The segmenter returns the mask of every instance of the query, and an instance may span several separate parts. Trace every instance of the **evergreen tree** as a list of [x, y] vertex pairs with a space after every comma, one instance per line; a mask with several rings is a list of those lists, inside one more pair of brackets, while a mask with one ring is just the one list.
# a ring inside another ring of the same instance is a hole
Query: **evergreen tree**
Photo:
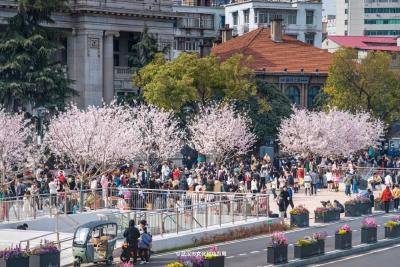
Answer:
[[62, 34], [57, 30], [42, 26], [42, 24], [52, 24], [51, 13], [65, 7], [66, 0], [20, 0], [16, 16], [7, 19], [8, 24], [5, 32], [0, 34], [0, 100], [7, 110], [16, 110], [28, 106], [36, 107], [41, 106], [45, 106], [49, 108], [62, 108], [67, 98], [77, 93], [69, 87], [71, 82], [67, 77], [66, 66], [51, 59], [63, 47], [59, 45]]

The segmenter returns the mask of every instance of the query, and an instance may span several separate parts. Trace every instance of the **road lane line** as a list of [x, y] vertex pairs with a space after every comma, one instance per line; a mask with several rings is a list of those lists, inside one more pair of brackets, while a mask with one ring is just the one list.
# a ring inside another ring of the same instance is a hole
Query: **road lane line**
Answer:
[[227, 256], [226, 259], [230, 259], [236, 257], [234, 256]]
[[330, 264], [334, 264], [334, 263], [346, 261], [352, 259], [361, 257], [366, 255], [373, 254], [388, 250], [395, 248], [400, 247], [400, 244], [394, 246], [380, 249], [371, 251], [366, 253], [356, 255], [343, 258], [333, 261], [327, 262], [322, 264], [312, 265], [310, 265], [314, 267], [325, 266]]
[[246, 256], [248, 254], [246, 253], [242, 253], [237, 256]]
[[250, 254], [253, 254], [261, 252], [259, 251], [254, 251], [250, 252]]

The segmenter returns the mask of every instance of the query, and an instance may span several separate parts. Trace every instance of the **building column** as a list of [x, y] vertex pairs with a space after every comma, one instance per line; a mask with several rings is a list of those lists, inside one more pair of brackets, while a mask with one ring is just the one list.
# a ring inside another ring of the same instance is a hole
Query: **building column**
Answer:
[[103, 60], [103, 101], [108, 104], [114, 99], [114, 75], [113, 50], [113, 46], [114, 36], [119, 38], [119, 32], [113, 31], [104, 31]]

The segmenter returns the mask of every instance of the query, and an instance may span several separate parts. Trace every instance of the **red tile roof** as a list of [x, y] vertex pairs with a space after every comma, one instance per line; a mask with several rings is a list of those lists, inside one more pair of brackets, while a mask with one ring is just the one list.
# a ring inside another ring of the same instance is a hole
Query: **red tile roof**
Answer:
[[260, 71], [264, 69], [267, 72], [283, 73], [286, 68], [288, 73], [301, 73], [301, 68], [306, 73], [319, 71], [321, 73], [327, 73], [332, 59], [332, 54], [316, 47], [304, 43], [296, 39], [286, 35], [283, 36], [283, 42], [279, 43], [272, 41], [270, 35], [270, 30], [266, 28], [260, 28], [226, 42], [213, 47], [211, 53], [219, 57], [223, 60], [237, 53], [252, 57], [251, 67], [256, 71]]
[[364, 50], [387, 51], [396, 51], [400, 52], [400, 46], [397, 46], [397, 39], [394, 37], [376, 37], [354, 36], [328, 36], [327, 38], [341, 46], [351, 48], [359, 49]]

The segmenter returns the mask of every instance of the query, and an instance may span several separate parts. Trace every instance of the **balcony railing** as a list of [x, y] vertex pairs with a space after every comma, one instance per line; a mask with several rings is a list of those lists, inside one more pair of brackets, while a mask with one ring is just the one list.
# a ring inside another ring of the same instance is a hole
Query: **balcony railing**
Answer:
[[214, 21], [213, 19], [209, 19], [191, 18], [182, 18], [178, 20], [178, 28], [191, 29], [214, 29]]

